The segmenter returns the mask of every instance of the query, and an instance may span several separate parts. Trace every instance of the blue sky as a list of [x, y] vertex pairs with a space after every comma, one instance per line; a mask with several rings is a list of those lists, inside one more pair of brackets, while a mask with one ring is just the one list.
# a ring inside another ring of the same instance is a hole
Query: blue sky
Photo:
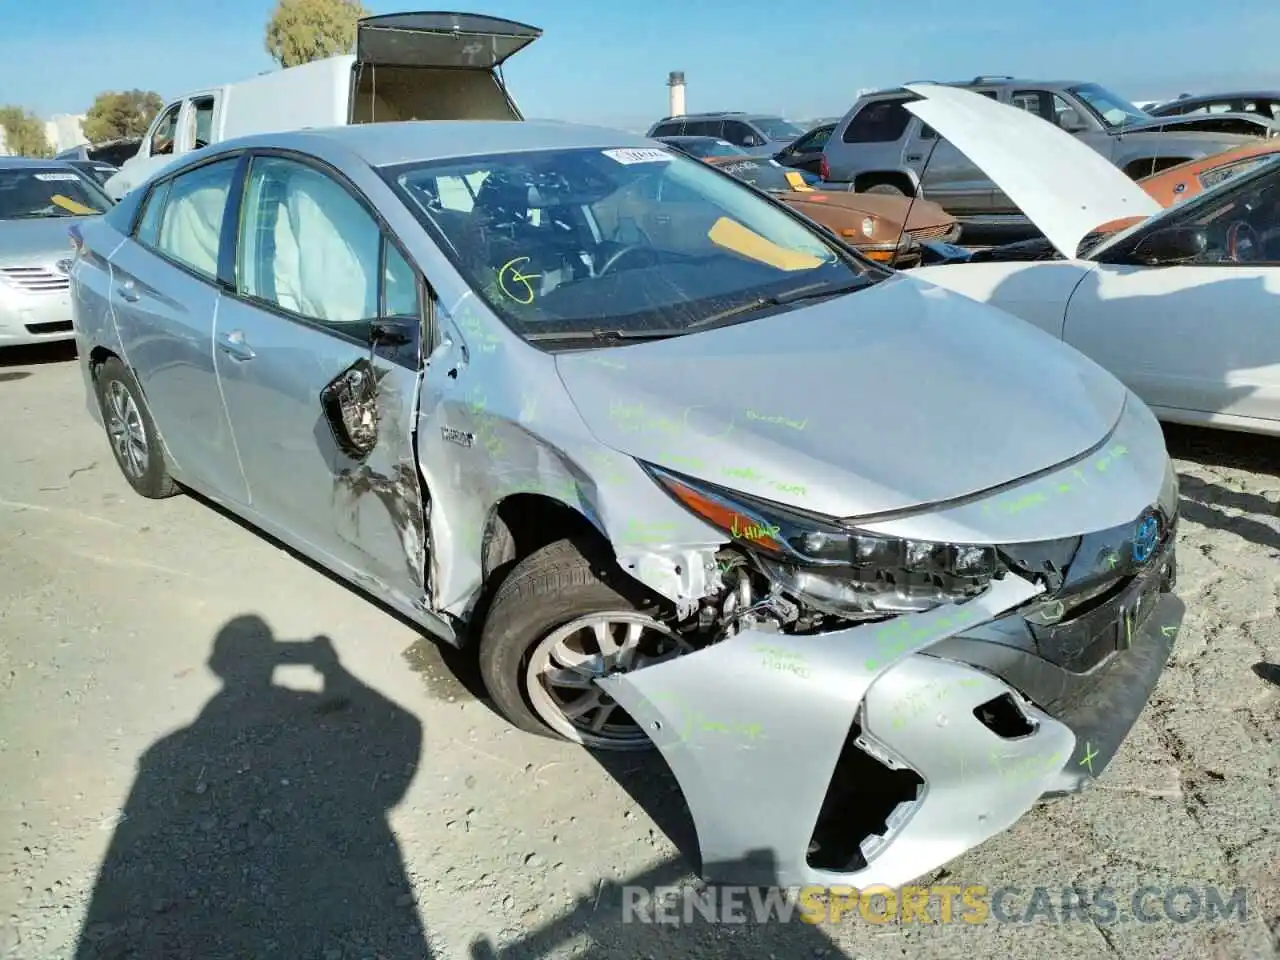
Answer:
[[[1229, 16], [1206, 15], [1204, 0], [1073, 0], [1069, 5], [1036, 0], [953, 0], [800, 2], [773, 0], [476, 0], [450, 0], [436, 8], [472, 10], [535, 24], [546, 33], [507, 65], [508, 82], [525, 115], [636, 127], [667, 112], [666, 72], [683, 68], [688, 81], [688, 110], [737, 109], [780, 112], [796, 120], [844, 113], [858, 89], [921, 79], [956, 79], [983, 73], [1096, 80], [1133, 99], [1243, 86], [1280, 87], [1274, 51], [1280, 32], [1280, 1], [1231, 0]], [[40, 4], [10, 0], [0, 3], [0, 103], [17, 103], [40, 114], [82, 113], [103, 89], [152, 88], [167, 99], [196, 88], [244, 79], [272, 66], [263, 48], [263, 29], [275, 0], [69, 0]], [[433, 8], [429, 0], [364, 0], [373, 13]]]

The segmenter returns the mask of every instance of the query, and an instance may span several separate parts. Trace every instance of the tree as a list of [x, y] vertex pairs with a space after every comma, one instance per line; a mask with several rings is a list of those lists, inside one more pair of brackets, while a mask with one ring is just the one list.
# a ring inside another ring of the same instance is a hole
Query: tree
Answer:
[[108, 91], [99, 94], [87, 112], [82, 128], [85, 138], [91, 143], [130, 137], [142, 137], [164, 104], [157, 92], [134, 89], [126, 91]]
[[14, 155], [31, 157], [51, 157], [54, 151], [46, 135], [44, 123], [33, 113], [17, 106], [11, 105], [0, 107], [0, 129], [3, 129], [5, 147]]
[[291, 67], [327, 57], [351, 52], [356, 40], [356, 21], [370, 14], [359, 0], [279, 0], [266, 28], [265, 49], [281, 67]]

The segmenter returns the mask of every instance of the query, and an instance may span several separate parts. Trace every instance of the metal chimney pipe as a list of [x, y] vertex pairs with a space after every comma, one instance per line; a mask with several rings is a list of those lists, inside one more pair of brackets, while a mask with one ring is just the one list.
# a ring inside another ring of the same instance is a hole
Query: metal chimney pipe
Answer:
[[685, 92], [686, 88], [684, 71], [670, 71], [667, 83], [669, 90], [669, 115], [674, 117], [686, 115], [686, 108]]

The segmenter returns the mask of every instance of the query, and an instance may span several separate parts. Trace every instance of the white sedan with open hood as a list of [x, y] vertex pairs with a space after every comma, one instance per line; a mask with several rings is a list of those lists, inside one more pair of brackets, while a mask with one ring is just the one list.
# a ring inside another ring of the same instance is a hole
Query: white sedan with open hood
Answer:
[[1040, 118], [964, 90], [933, 84], [912, 84], [908, 88], [922, 99], [906, 105], [981, 167], [1042, 231], [1046, 238], [972, 253], [954, 248], [942, 252], [942, 263], [912, 271], [919, 278], [999, 307], [1055, 335], [1113, 372], [1147, 403], [1161, 420], [1280, 435], [1280, 238], [1280, 160], [1267, 161], [1186, 202], [1164, 209], [1135, 183], [1088, 147]]

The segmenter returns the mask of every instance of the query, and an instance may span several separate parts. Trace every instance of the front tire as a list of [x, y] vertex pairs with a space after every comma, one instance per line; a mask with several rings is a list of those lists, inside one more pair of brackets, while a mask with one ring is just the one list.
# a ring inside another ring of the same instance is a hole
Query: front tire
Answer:
[[180, 490], [169, 474], [159, 435], [136, 380], [119, 359], [111, 357], [100, 366], [96, 379], [97, 394], [103, 420], [114, 457], [125, 479], [139, 495], [152, 499], [161, 499], [173, 496]]
[[481, 674], [498, 710], [513, 724], [526, 732], [565, 739], [593, 749], [624, 751], [649, 750], [653, 745], [646, 732], [592, 681], [594, 677], [632, 670], [688, 652], [692, 649], [660, 621], [662, 602], [628, 577], [602, 551], [572, 540], [561, 540], [537, 550], [517, 563], [496, 593], [481, 634], [479, 656]]

